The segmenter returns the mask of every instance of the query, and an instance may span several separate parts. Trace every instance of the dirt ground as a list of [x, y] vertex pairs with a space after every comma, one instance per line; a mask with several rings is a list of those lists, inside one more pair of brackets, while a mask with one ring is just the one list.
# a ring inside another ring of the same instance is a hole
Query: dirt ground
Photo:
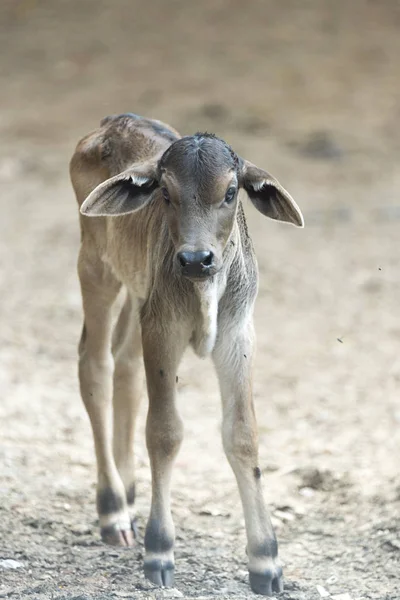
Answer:
[[75, 265], [79, 242], [77, 212], [66, 169], [75, 143], [107, 114], [131, 111], [167, 121], [183, 133], [211, 130], [228, 140], [240, 154], [272, 172], [294, 196], [304, 213], [307, 228], [299, 230], [262, 219], [250, 206], [247, 213], [259, 260], [261, 285], [256, 310], [258, 349], [255, 372], [255, 396], [260, 435], [260, 464], [285, 567], [285, 600], [318, 600], [325, 591], [337, 600], [400, 599], [400, 276], [400, 168], [400, 4], [397, 0], [269, 1], [209, 0], [204, 2], [103, 0], [2, 0], [0, 11], [0, 393], [0, 598], [77, 600], [127, 598], [252, 598], [247, 582], [244, 527], [238, 493], [220, 443], [220, 409], [217, 386], [211, 363], [187, 354], [179, 373], [179, 406], [185, 422], [185, 440], [176, 464], [173, 488], [173, 512], [177, 530], [175, 590], [158, 590], [145, 581], [141, 569], [144, 525], [149, 511], [150, 475], [144, 440], [145, 399], [137, 434], [139, 543], [133, 550], [108, 548], [99, 541], [95, 510], [95, 466], [90, 427], [79, 396], [76, 372], [76, 348], [82, 317]]

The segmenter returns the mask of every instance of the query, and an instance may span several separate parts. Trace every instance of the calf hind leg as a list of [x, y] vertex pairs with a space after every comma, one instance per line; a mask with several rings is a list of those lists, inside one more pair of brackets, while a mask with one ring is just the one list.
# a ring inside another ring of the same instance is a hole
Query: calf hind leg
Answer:
[[125, 489], [114, 460], [112, 444], [112, 392], [113, 362], [111, 350], [112, 307], [121, 286], [109, 269], [94, 252], [82, 246], [78, 263], [78, 270], [81, 286], [84, 315], [84, 324], [79, 349], [79, 375], [81, 395], [90, 419], [93, 433], [98, 472], [97, 493], [97, 508], [99, 516], [102, 540], [114, 545], [132, 545], [133, 539], [126, 498]]
[[137, 307], [128, 293], [114, 331], [112, 348], [115, 361], [113, 398], [114, 420], [113, 450], [117, 468], [125, 488], [129, 514], [134, 532], [135, 528], [134, 501], [135, 501], [134, 444], [135, 423], [140, 403], [142, 392], [141, 361], [142, 349], [140, 325]]

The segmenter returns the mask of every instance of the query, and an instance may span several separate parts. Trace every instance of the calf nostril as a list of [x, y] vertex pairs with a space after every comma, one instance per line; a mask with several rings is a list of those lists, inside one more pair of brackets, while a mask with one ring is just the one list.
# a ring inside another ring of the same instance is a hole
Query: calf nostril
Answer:
[[184, 267], [187, 265], [188, 261], [186, 260], [185, 253], [179, 253], [178, 255], [178, 259], [181, 266]]
[[213, 254], [212, 252], [208, 252], [206, 256], [202, 259], [201, 264], [204, 266], [211, 266], [213, 259]]

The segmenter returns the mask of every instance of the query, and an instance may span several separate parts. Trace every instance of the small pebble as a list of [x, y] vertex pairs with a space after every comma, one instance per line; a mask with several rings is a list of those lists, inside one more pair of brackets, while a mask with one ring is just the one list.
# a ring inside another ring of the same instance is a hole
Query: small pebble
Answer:
[[295, 516], [290, 512], [278, 510], [276, 510], [275, 513], [276, 516], [283, 521], [293, 521], [295, 518]]
[[178, 590], [179, 589], [173, 588], [164, 588], [163, 591], [163, 597], [166, 597], [179, 598], [183, 597], [183, 593]]
[[7, 569], [16, 569], [24, 567], [22, 566], [24, 565], [20, 562], [12, 559], [6, 559], [0, 561], [0, 568]]
[[323, 586], [317, 585], [316, 588], [321, 598], [325, 598], [330, 596], [330, 594]]
[[300, 494], [305, 497], [313, 497], [315, 494], [315, 490], [309, 487], [304, 487], [299, 490], [299, 494]]

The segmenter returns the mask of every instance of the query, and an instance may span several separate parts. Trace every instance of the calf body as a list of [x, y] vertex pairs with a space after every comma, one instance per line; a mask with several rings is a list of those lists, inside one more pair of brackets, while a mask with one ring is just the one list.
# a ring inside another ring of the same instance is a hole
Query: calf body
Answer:
[[[84, 310], [84, 324], [79, 349], [79, 373], [81, 394], [92, 425], [98, 469], [97, 505], [103, 541], [113, 544], [133, 545], [135, 480], [133, 448], [135, 419], [140, 399], [140, 361], [143, 354], [149, 401], [146, 436], [152, 474], [152, 503], [145, 535], [145, 576], [158, 585], [172, 586], [174, 570], [174, 528], [170, 506], [170, 485], [172, 466], [182, 440], [183, 428], [176, 406], [176, 373], [185, 348], [191, 344], [198, 356], [212, 355], [219, 379], [223, 417], [222, 433], [224, 449], [237, 480], [246, 524], [248, 565], [252, 590], [267, 596], [282, 589], [282, 574], [277, 555], [277, 543], [262, 495], [256, 425], [252, 396], [253, 306], [257, 291], [257, 266], [238, 192], [243, 187], [258, 210], [269, 217], [302, 226], [302, 215], [291, 197], [272, 176], [237, 156], [225, 142], [207, 133], [181, 138], [177, 132], [163, 123], [128, 114], [103, 119], [100, 128], [81, 140], [71, 161], [71, 178], [80, 207], [81, 243], [78, 266]], [[121, 288], [125, 288], [126, 299], [114, 330], [112, 324], [112, 308]]]

